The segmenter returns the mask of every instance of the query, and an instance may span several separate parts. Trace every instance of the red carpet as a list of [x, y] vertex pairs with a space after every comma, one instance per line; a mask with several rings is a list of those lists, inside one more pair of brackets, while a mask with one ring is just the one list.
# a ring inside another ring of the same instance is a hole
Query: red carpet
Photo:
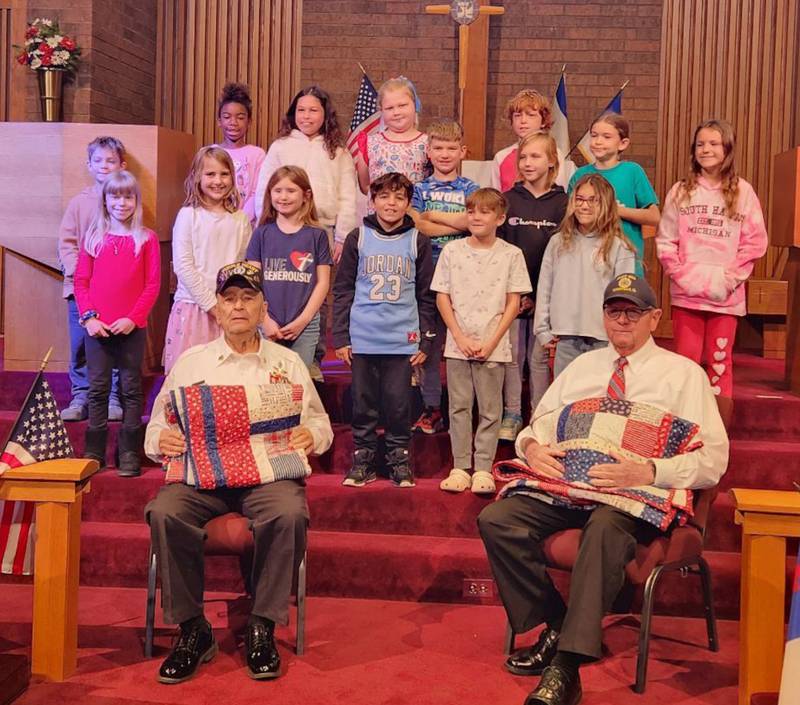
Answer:
[[[64, 684], [32, 683], [27, 693], [16, 702], [20, 705], [76, 703], [83, 705], [129, 705], [136, 703], [232, 705], [271, 702], [286, 705], [410, 705], [452, 705], [457, 703], [520, 705], [537, 680], [510, 676], [502, 667], [503, 611], [498, 607], [322, 598], [309, 599], [306, 653], [301, 659], [292, 654], [293, 626], [279, 632], [279, 642], [285, 670], [283, 678], [270, 683], [253, 681], [246, 676], [241, 648], [229, 625], [240, 632], [247, 617], [242, 604], [218, 600], [207, 603], [207, 613], [216, 630], [221, 653], [192, 680], [177, 686], [162, 686], [153, 679], [170, 635], [162, 629], [156, 643], [162, 647], [153, 661], [144, 660], [141, 650], [144, 603], [143, 590], [81, 588], [78, 673]], [[636, 619], [611, 617], [605, 635], [606, 659], [583, 670], [584, 705], [645, 705], [667, 703], [671, 705], [725, 705], [736, 702], [737, 627], [733, 622], [720, 622], [721, 652], [714, 654], [703, 648], [704, 626], [699, 619], [664, 618], [655, 620], [648, 691], [640, 697], [630, 690], [635, 665], [637, 625]], [[0, 612], [1, 650], [18, 652], [29, 641], [30, 624], [18, 618], [31, 612], [29, 590], [23, 586], [4, 586]]]

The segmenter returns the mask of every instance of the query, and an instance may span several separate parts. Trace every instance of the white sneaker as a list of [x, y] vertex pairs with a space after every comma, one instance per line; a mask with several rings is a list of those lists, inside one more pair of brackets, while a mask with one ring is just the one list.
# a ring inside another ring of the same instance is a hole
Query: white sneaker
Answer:
[[504, 441], [514, 442], [522, 428], [522, 419], [520, 415], [514, 414], [504, 414], [498, 436], [498, 439]]

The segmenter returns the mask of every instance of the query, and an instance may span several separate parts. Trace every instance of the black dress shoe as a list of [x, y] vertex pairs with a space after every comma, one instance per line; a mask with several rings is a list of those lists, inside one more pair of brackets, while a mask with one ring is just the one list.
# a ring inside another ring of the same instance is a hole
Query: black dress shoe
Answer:
[[546, 627], [541, 633], [536, 643], [530, 647], [509, 656], [505, 663], [506, 670], [516, 675], [525, 676], [540, 675], [551, 662], [557, 651], [559, 632]]
[[274, 626], [265, 624], [259, 620], [248, 625], [245, 643], [247, 664], [250, 677], [254, 679], [268, 679], [277, 678], [280, 674], [280, 657], [274, 641]]
[[524, 705], [577, 705], [582, 697], [582, 690], [578, 671], [571, 673], [558, 666], [548, 666], [544, 671], [538, 685], [527, 697]]
[[200, 622], [187, 629], [182, 629], [169, 655], [161, 665], [157, 678], [159, 682], [170, 684], [180, 683], [192, 677], [200, 664], [211, 660], [216, 654], [218, 649], [210, 625], [206, 622]]

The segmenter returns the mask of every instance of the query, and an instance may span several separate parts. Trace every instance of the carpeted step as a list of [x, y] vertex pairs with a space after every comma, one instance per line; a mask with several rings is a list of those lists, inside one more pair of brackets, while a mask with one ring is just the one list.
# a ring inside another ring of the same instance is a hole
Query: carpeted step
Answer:
[[[339, 475], [315, 474], [308, 479], [307, 492], [313, 530], [330, 531], [472, 538], [477, 538], [476, 519], [481, 509], [494, 500], [467, 492], [456, 495], [440, 491], [438, 479], [419, 479], [416, 488], [399, 490], [386, 481], [377, 481], [363, 488], [342, 487]], [[119, 478], [113, 470], [102, 471], [92, 479], [91, 492], [84, 497], [83, 520], [89, 522], [119, 522], [142, 523], [145, 504], [156, 495], [163, 482], [163, 473], [157, 469], [147, 469], [139, 479]], [[710, 550], [739, 552], [741, 543], [741, 529], [733, 523], [733, 501], [728, 493], [722, 492], [717, 498], [708, 523], [706, 547]]]
[[[476, 598], [464, 596], [465, 582], [490, 579], [491, 574], [480, 539], [310, 531], [308, 555], [308, 590], [313, 595], [423, 601], [474, 602]], [[81, 584], [114, 587], [140, 587], [145, 585], [149, 539], [148, 528], [143, 524], [85, 522], [82, 527]], [[715, 603], [719, 618], [735, 618], [738, 614], [740, 555], [733, 553], [707, 551], [705, 555], [713, 572]], [[701, 616], [700, 592], [696, 576], [665, 575], [658, 587], [658, 613]], [[237, 557], [209, 557], [206, 562], [206, 585], [208, 590], [243, 590]], [[787, 587], [792, 579], [794, 559], [787, 561]], [[567, 589], [566, 576], [558, 573], [556, 580], [560, 588]]]

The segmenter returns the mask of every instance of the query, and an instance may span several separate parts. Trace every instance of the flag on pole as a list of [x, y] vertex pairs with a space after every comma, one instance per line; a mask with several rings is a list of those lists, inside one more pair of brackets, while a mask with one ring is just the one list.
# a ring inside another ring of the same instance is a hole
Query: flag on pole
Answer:
[[800, 552], [794, 573], [792, 601], [787, 635], [778, 705], [794, 705], [800, 701]]
[[[75, 456], [55, 400], [41, 369], [34, 381], [0, 458], [0, 476], [8, 469], [16, 468], [42, 461]], [[28, 575], [32, 573], [34, 504], [30, 502], [14, 501], [0, 501], [0, 572], [5, 574]]]
[[565, 78], [565, 70], [562, 68], [560, 79], [555, 92], [555, 96], [553, 102], [553, 121], [550, 133], [556, 142], [559, 153], [566, 155], [569, 151], [570, 147], [567, 112], [567, 102]]
[[[593, 164], [595, 160], [589, 148], [591, 124], [579, 141], [576, 146], [588, 164]], [[593, 121], [593, 122], [603, 114], [610, 112], [622, 114], [622, 107], [621, 102], [624, 89], [627, 84], [627, 81], [620, 89], [603, 110]]]
[[367, 136], [380, 126], [381, 116], [378, 106], [378, 95], [377, 91], [362, 67], [362, 77], [355, 105], [347, 139], [347, 148], [355, 160], [359, 150], [359, 145], [365, 143]]

